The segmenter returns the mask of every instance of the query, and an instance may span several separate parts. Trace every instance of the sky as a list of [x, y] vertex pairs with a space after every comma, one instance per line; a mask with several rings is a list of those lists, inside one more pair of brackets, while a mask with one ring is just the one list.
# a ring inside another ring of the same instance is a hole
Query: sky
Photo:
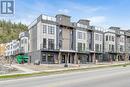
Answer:
[[123, 29], [130, 29], [130, 0], [15, 0], [15, 14], [13, 15], [0, 15], [0, 19], [4, 19], [13, 21], [14, 22], [21, 22], [27, 25], [28, 25], [41, 14], [45, 14], [50, 16], [54, 16], [57, 14], [65, 14], [71, 16], [72, 21], [78, 22], [77, 21], [80, 19], [88, 19], [92, 22], [89, 23], [92, 25], [99, 26], [105, 28], [112, 26], [120, 27]]

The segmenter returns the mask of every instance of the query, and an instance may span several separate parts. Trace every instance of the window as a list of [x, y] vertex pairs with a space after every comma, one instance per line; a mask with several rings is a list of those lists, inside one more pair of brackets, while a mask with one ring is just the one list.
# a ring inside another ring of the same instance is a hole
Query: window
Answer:
[[48, 49], [50, 50], [54, 50], [54, 39], [48, 39]]
[[106, 36], [106, 41], [108, 41], [108, 36]]
[[109, 43], [109, 51], [111, 51], [111, 45]]
[[85, 43], [83, 43], [83, 49], [85, 52]]
[[97, 34], [95, 34], [95, 40], [99, 40], [99, 35]]
[[100, 35], [100, 41], [102, 41], [102, 35]]
[[48, 26], [48, 34], [54, 34], [54, 27], [52, 26]]
[[47, 39], [43, 38], [43, 48], [46, 48], [46, 40]]
[[123, 45], [120, 45], [120, 51], [123, 52]]
[[46, 33], [47, 31], [47, 25], [43, 25], [43, 33]]
[[78, 32], [78, 39], [82, 39], [82, 32]]
[[102, 51], [102, 45], [100, 43], [100, 51]]
[[114, 36], [112, 36], [112, 40], [114, 43]]
[[84, 32], [84, 41], [86, 37], [85, 35], [86, 35]]
[[109, 41], [111, 41], [111, 36], [109, 36]]
[[98, 52], [99, 52], [99, 44], [95, 44], [95, 51]]
[[112, 45], [112, 50], [114, 53], [114, 45]]
[[82, 51], [82, 43], [78, 43], [78, 51]]
[[25, 45], [27, 43], [27, 39], [25, 39]]

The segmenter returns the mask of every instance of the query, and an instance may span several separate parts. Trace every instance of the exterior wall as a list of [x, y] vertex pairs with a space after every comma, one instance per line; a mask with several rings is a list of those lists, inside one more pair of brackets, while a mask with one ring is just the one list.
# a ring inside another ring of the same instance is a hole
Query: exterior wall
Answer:
[[35, 25], [29, 29], [29, 52], [32, 52], [37, 50], [37, 26]]
[[72, 30], [68, 29], [66, 29], [62, 28], [62, 46], [61, 50], [71, 50], [70, 46], [71, 42], [70, 42], [72, 35], [71, 37], [70, 32], [72, 32]]

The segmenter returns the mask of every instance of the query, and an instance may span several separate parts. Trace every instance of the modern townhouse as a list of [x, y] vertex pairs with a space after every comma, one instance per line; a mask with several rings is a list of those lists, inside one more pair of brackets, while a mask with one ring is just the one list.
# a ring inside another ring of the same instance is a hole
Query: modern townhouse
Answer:
[[11, 60], [14, 60], [15, 59], [15, 55], [18, 53], [19, 49], [19, 41], [15, 40], [10, 41], [12, 42], [6, 43], [6, 48], [5, 55], [7, 58], [11, 58]]
[[125, 32], [125, 54], [126, 52], [125, 60], [130, 60], [130, 31], [128, 30], [126, 31]]
[[[95, 29], [94, 34], [94, 47], [95, 57], [94, 55], [95, 59], [93, 60], [96, 60], [100, 62], [102, 62], [104, 60], [103, 57], [103, 44], [104, 40], [103, 35], [104, 37], [104, 32], [100, 30]], [[95, 26], [95, 28], [96, 28], [96, 27]]]
[[57, 27], [56, 22], [56, 18], [54, 17], [52, 17], [44, 15], [40, 15], [29, 27], [29, 58], [31, 61], [29, 62], [33, 62], [33, 63], [38, 60], [39, 61], [42, 63], [51, 63], [58, 62], [57, 59], [56, 44], [57, 40], [56, 42], [57, 39], [56, 34], [57, 36], [56, 25]]
[[104, 40], [104, 44], [105, 48], [104, 46], [105, 49], [104, 49], [106, 60], [112, 61], [113, 59], [113, 61], [124, 60], [125, 56], [125, 32], [118, 27], [110, 27], [107, 32], [105, 32], [104, 36], [105, 36]]
[[29, 34], [28, 36], [28, 32], [21, 32], [19, 35], [19, 52], [17, 53], [22, 53], [28, 55], [29, 47], [28, 40], [29, 42], [28, 38]]

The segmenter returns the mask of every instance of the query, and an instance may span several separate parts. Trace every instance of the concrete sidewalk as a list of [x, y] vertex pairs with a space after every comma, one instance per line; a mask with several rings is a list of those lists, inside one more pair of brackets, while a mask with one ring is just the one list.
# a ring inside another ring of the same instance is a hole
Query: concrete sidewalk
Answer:
[[[67, 64], [70, 66], [65, 68], [64, 65], [65, 64], [46, 64], [36, 65], [32, 65], [32, 67], [37, 66], [34, 68], [37, 68], [43, 66], [43, 68], [46, 67], [49, 69], [46, 69], [37, 71], [29, 68], [25, 66], [31, 66], [27, 64], [22, 65], [18, 64], [11, 65], [11, 67], [13, 67], [19, 70], [23, 71], [24, 72], [16, 73], [4, 74], [0, 75], [1, 76], [9, 75], [22, 74], [29, 74], [33, 73], [46, 72], [50, 72], [59, 71], [66, 70], [77, 69], [92, 68], [109, 66], [123, 64], [130, 63], [128, 60], [128, 62], [124, 62], [120, 61], [122, 62], [114, 62], [110, 63], [109, 61], [109, 63], [107, 62], [94, 64], [90, 63], [92, 64], [80, 64], [80, 66], [76, 64]], [[57, 67], [55, 68], [50, 68], [51, 67]], [[59, 67], [61, 68], [56, 68]]]

